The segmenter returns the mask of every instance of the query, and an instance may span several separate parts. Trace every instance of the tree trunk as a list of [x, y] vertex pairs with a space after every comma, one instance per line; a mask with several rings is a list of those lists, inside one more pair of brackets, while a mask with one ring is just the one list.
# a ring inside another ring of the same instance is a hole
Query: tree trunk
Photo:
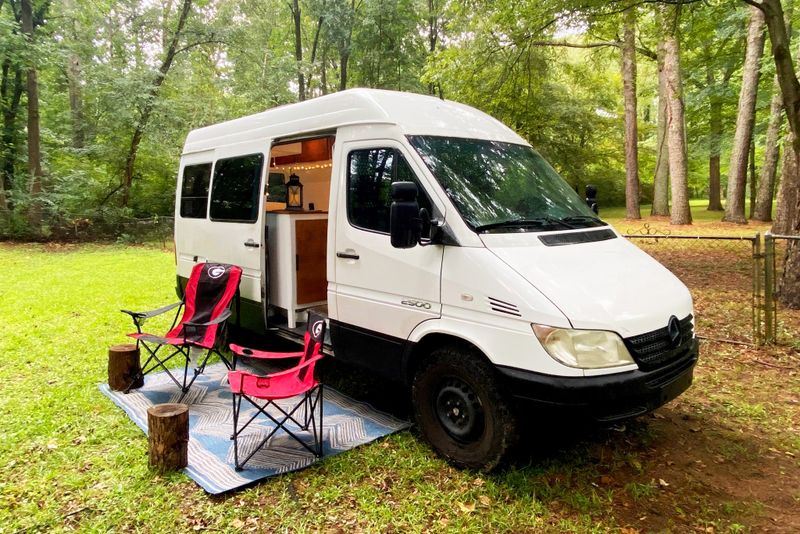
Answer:
[[[662, 34], [657, 44], [658, 82], [658, 102], [656, 164], [654, 178], [653, 201], [650, 215], [669, 216], [670, 212], [669, 205], [669, 152], [667, 136], [667, 110], [668, 102], [666, 78], [664, 68], [664, 40]], [[661, 11], [656, 11], [658, 16]]]
[[328, 94], [327, 79], [327, 46], [323, 46], [321, 64], [321, 68], [320, 81], [322, 94], [324, 95]]
[[184, 0], [178, 23], [158, 72], [150, 87], [138, 120], [135, 127], [125, 164], [122, 185], [121, 207], [128, 207], [134, 172], [134, 168], [139, 146], [162, 85], [178, 51], [178, 43], [184, 26], [192, 6], [192, 0]]
[[689, 203], [688, 180], [688, 164], [685, 127], [684, 105], [682, 91], [682, 80], [680, 66], [680, 50], [678, 37], [671, 27], [665, 38], [665, 58], [664, 67], [667, 87], [668, 103], [667, 115], [668, 131], [667, 137], [669, 145], [669, 171], [671, 183], [672, 200], [671, 215], [671, 224], [691, 224], [692, 218]]
[[355, 23], [355, 0], [351, 0], [349, 26], [346, 39], [345, 37], [339, 46], [340, 62], [340, 79], [339, 90], [341, 91], [346, 90], [348, 78], [348, 64], [351, 52], [352, 34]]
[[[788, 141], [791, 140], [791, 158], [793, 171], [782, 175], [782, 189], [794, 190], [794, 204], [788, 203], [783, 207], [783, 211], [795, 219], [792, 224], [787, 221], [787, 227], [793, 233], [800, 233], [800, 218], [797, 214], [800, 209], [800, 196], [796, 193], [800, 179], [797, 170], [798, 157], [800, 153], [800, 83], [796, 75], [790, 49], [788, 33], [780, 0], [762, 0], [760, 6], [763, 10], [770, 37], [773, 56], [791, 136], [787, 136], [787, 142], [784, 147], [784, 169], [787, 162]], [[780, 302], [790, 307], [800, 308], [800, 247], [795, 244], [789, 250], [781, 282]], [[779, 215], [782, 210], [779, 203]]]
[[79, 149], [85, 147], [85, 132], [81, 83], [81, 71], [80, 60], [77, 54], [71, 52], [67, 59], [67, 73], [68, 89], [72, 126], [73, 147]]
[[[439, 18], [435, 4], [435, 0], [427, 0], [428, 16], [428, 47], [429, 57], [432, 57], [436, 50], [439, 37]], [[428, 85], [428, 93], [435, 96], [436, 88], [435, 83], [431, 81]]]
[[636, 19], [635, 8], [631, 8], [624, 12], [624, 38], [622, 52], [622, 67], [624, 106], [626, 178], [626, 218], [631, 219], [640, 219], [639, 196], [638, 144], [636, 77], [635, 27]]
[[722, 110], [722, 102], [716, 91], [716, 82], [710, 59], [712, 53], [708, 47], [703, 47], [706, 54], [706, 76], [707, 86], [710, 91], [709, 99], [709, 200], [708, 211], [722, 211], [721, 195], [720, 145], [723, 133]]
[[188, 465], [189, 417], [188, 405], [169, 403], [154, 405], [147, 409], [148, 419], [148, 437], [149, 465], [161, 471], [169, 471], [183, 468]]
[[[14, 65], [13, 67], [8, 59], [2, 66], [2, 81], [0, 85], [0, 101], [3, 107], [3, 122], [2, 135], [0, 139], [0, 211], [4, 212], [14, 208], [6, 193], [11, 190], [13, 186], [15, 169], [15, 156], [17, 140], [17, 134], [16, 121], [24, 87], [22, 80], [22, 71], [18, 66]], [[13, 83], [10, 79], [13, 70]]]
[[301, 12], [298, 0], [293, 0], [291, 7], [291, 9], [294, 25], [295, 58], [297, 63], [298, 95], [300, 101], [306, 100], [304, 76], [302, 66], [302, 61], [303, 57], [302, 52], [301, 15]]
[[749, 180], [750, 202], [748, 218], [752, 219], [756, 200], [756, 191], [758, 186], [757, 177], [755, 143], [755, 139], [753, 136], [750, 143], [749, 158], [749, 167], [750, 175]]
[[775, 80], [770, 109], [770, 117], [766, 137], [765, 153], [758, 185], [758, 190], [752, 219], [759, 221], [768, 222], [772, 220], [772, 205], [775, 188], [776, 173], [779, 155], [779, 138], [783, 122], [783, 113], [782, 100], [777, 80]]
[[795, 208], [798, 200], [798, 185], [800, 181], [798, 177], [798, 167], [795, 153], [792, 149], [793, 135], [790, 131], [783, 141], [783, 153], [781, 169], [781, 180], [777, 198], [776, 216], [771, 231], [776, 234], [790, 234], [795, 225], [798, 214]]
[[144, 383], [142, 372], [140, 365], [140, 351], [136, 344], [122, 344], [109, 347], [108, 354], [108, 384], [111, 390], [122, 391], [143, 387]]
[[[37, 71], [35, 65], [30, 65], [27, 74], [27, 113], [28, 172], [31, 178], [30, 190], [31, 200], [28, 215], [28, 222], [35, 235], [41, 233], [42, 211], [41, 196], [42, 188], [42, 176], [40, 146], [40, 134], [38, 84]], [[33, 13], [31, 0], [21, 0], [22, 30], [30, 44], [33, 40]]]
[[346, 90], [347, 86], [347, 82], [348, 72], [347, 70], [349, 58], [349, 46], [348, 49], [344, 49], [340, 50], [340, 79], [339, 90], [341, 91]]
[[759, 8], [751, 7], [748, 26], [746, 52], [743, 68], [742, 83], [740, 92], [735, 133], [731, 154], [724, 221], [746, 224], [745, 211], [745, 189], [747, 174], [747, 166], [755, 119], [755, 110], [760, 70], [760, 60], [763, 53], [765, 37], [763, 29], [764, 23], [764, 14]]

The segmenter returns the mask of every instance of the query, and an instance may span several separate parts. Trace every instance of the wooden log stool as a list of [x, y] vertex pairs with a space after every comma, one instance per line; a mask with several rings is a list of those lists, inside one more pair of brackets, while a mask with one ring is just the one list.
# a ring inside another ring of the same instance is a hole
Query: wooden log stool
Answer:
[[149, 465], [160, 471], [166, 471], [184, 468], [188, 465], [189, 417], [188, 406], [183, 404], [166, 403], [153, 406], [147, 409], [148, 422]]
[[142, 387], [144, 383], [144, 379], [140, 367], [140, 352], [135, 344], [122, 344], [111, 346], [108, 353], [109, 357], [108, 364], [108, 382], [110, 389], [118, 391], [123, 391]]

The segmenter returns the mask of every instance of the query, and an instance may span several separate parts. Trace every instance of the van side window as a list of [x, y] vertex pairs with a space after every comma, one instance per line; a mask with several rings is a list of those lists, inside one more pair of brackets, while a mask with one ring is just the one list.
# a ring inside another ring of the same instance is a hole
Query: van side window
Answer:
[[203, 163], [205, 164], [188, 165], [184, 167], [180, 203], [180, 213], [181, 217], [190, 218], [205, 218], [207, 211], [209, 181], [211, 173], [211, 163]]
[[350, 152], [348, 159], [347, 208], [349, 222], [356, 227], [389, 234], [389, 219], [391, 200], [391, 184], [400, 181], [411, 181], [417, 184], [419, 190], [418, 201], [420, 207], [431, 209], [431, 203], [413, 172], [400, 152], [390, 148], [360, 149]]
[[260, 196], [260, 180], [264, 157], [261, 153], [244, 156], [217, 160], [215, 168], [212, 186], [210, 215], [211, 219], [232, 222], [253, 222], [257, 221]]

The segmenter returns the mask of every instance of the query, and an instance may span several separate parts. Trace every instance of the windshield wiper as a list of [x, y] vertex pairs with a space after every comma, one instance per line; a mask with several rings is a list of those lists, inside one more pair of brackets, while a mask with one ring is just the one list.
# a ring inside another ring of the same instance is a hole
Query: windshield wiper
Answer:
[[475, 227], [475, 231], [480, 233], [489, 230], [500, 228], [526, 227], [531, 226], [537, 227], [554, 226], [559, 226], [563, 228], [574, 229], [574, 226], [563, 220], [545, 216], [532, 218], [519, 218], [482, 225]]
[[603, 221], [597, 217], [586, 215], [575, 215], [561, 218], [560, 220], [569, 223], [592, 223], [593, 226], [605, 226], [608, 224]]

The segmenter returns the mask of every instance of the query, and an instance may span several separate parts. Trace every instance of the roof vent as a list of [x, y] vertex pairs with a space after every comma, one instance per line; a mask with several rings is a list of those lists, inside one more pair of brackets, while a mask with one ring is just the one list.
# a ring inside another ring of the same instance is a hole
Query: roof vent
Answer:
[[518, 317], [521, 317], [521, 313], [519, 312], [519, 308], [514, 304], [509, 303], [492, 297], [488, 297], [488, 301], [491, 308], [494, 311]]

